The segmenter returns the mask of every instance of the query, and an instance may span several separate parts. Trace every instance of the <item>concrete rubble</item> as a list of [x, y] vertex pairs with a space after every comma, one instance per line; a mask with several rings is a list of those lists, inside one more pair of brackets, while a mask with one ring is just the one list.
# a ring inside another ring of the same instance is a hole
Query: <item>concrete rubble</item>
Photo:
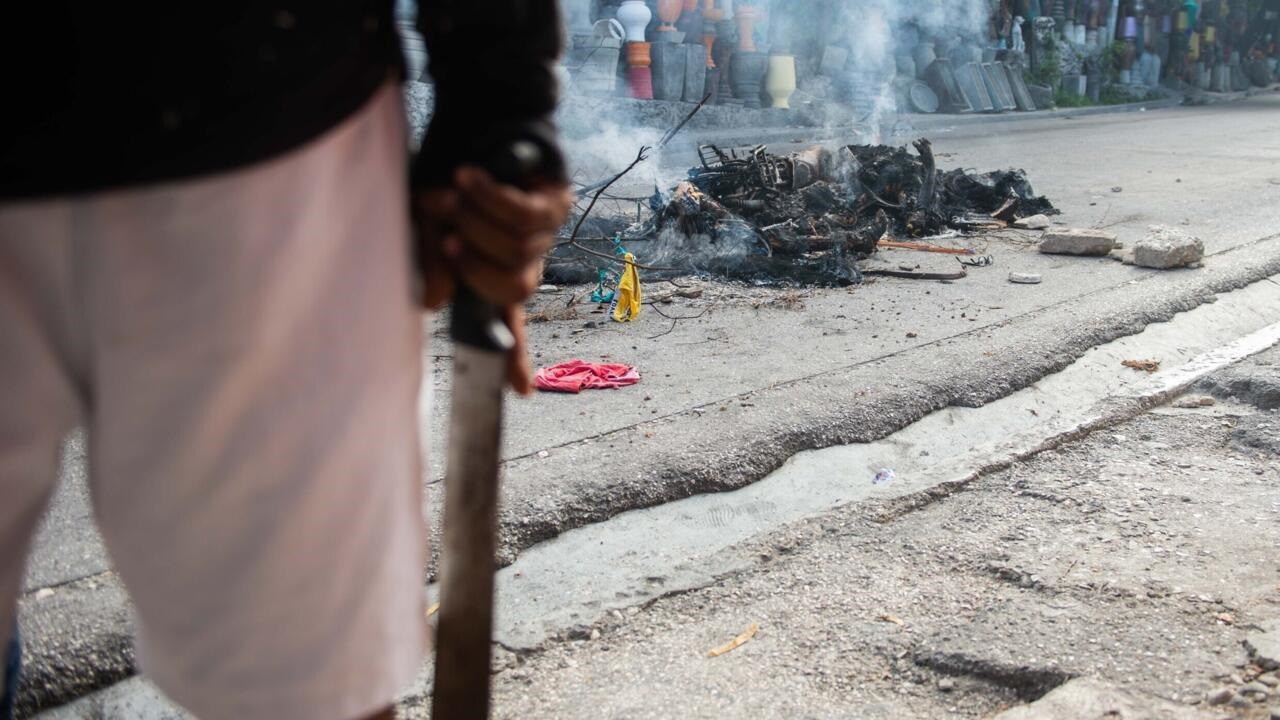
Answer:
[[1054, 254], [1106, 256], [1117, 247], [1117, 238], [1115, 234], [1099, 230], [1072, 228], [1069, 229], [1052, 230], [1045, 233], [1038, 248], [1041, 253]]
[[1176, 228], [1165, 226], [1153, 225], [1148, 228], [1148, 234], [1133, 246], [1132, 263], [1142, 267], [1165, 269], [1197, 265], [1202, 260], [1204, 253], [1204, 244], [1200, 239]]
[[1079, 678], [1068, 682], [1031, 704], [1010, 709], [995, 716], [995, 720], [1060, 720], [1064, 718], [1123, 718], [1127, 720], [1189, 720], [1216, 717], [1188, 706], [1168, 701], [1156, 696], [1116, 687], [1092, 678]]

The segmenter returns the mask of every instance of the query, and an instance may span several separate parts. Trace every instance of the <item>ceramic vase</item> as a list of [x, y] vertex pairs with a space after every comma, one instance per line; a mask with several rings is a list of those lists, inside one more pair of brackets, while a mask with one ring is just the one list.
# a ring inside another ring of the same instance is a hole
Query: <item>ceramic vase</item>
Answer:
[[626, 45], [626, 57], [627, 65], [631, 67], [643, 67], [648, 68], [651, 64], [651, 44], [646, 42], [628, 42]]
[[653, 93], [651, 67], [628, 67], [627, 74], [629, 96], [636, 99], [649, 100], [653, 99]]
[[737, 7], [734, 19], [737, 27], [738, 39], [738, 52], [756, 52], [754, 41], [754, 26], [758, 16], [758, 10], [753, 6], [744, 4]]
[[658, 16], [661, 22], [657, 29], [660, 32], [670, 32], [676, 30], [675, 23], [678, 20], [683, 9], [683, 0], [658, 0], [657, 4], [658, 12]]
[[796, 72], [794, 56], [786, 55], [774, 55], [769, 57], [765, 85], [765, 89], [771, 99], [773, 108], [790, 109], [789, 99], [796, 89]]
[[617, 19], [622, 23], [626, 33], [626, 41], [640, 43], [645, 42], [645, 30], [652, 18], [652, 12], [643, 0], [624, 0], [617, 13]]

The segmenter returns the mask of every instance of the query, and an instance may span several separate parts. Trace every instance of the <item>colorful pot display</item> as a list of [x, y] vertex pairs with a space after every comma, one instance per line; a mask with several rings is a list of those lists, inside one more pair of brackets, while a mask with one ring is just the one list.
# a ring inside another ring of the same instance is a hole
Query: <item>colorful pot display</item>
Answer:
[[775, 108], [790, 109], [789, 99], [796, 89], [796, 69], [794, 56], [786, 55], [773, 55], [769, 57], [765, 83], [765, 89], [772, 101], [771, 107]]
[[631, 42], [645, 42], [645, 31], [653, 15], [651, 11], [643, 0], [625, 0], [617, 12], [617, 18], [622, 24], [626, 33], [626, 41]]

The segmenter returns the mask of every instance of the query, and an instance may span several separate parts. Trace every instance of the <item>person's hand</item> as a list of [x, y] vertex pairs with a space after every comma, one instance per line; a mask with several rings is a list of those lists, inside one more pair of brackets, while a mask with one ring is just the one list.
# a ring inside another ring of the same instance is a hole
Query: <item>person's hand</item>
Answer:
[[566, 185], [547, 184], [526, 190], [499, 183], [479, 168], [465, 167], [457, 170], [454, 187], [422, 191], [414, 201], [424, 266], [425, 304], [432, 309], [446, 305], [453, 295], [456, 281], [463, 281], [482, 298], [502, 308], [505, 320], [516, 338], [509, 376], [511, 387], [524, 395], [532, 391], [532, 379], [527, 355], [523, 302], [534, 293], [541, 279], [543, 255], [554, 245], [555, 233], [566, 219], [572, 200]]

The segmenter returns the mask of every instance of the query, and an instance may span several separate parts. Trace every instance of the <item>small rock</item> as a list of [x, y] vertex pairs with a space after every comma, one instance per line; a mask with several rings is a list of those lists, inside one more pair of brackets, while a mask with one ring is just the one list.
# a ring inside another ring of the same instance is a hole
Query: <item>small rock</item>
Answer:
[[601, 636], [601, 632], [597, 629], [593, 628], [590, 633], [589, 639], [593, 641], [599, 640]]
[[1265, 673], [1256, 677], [1256, 681], [1273, 688], [1279, 686], [1280, 686], [1280, 677], [1272, 673]]
[[1158, 269], [1166, 269], [1192, 265], [1200, 262], [1204, 254], [1204, 244], [1200, 239], [1182, 230], [1168, 226], [1150, 225], [1147, 236], [1135, 243], [1133, 261], [1135, 265]]
[[1229, 703], [1236, 695], [1235, 691], [1228, 687], [1224, 687], [1208, 695], [1206, 699], [1210, 705], [1221, 705]]
[[1009, 278], [1009, 282], [1017, 284], [1040, 284], [1042, 281], [1042, 277], [1040, 274], [1032, 273], [1010, 273]]
[[1111, 192], [1116, 193], [1121, 193], [1123, 190], [1123, 188], [1119, 186], [1116, 186], [1111, 188]]
[[538, 457], [542, 459], [547, 459], [550, 455], [549, 451], [543, 450], [537, 453]]
[[1251, 705], [1251, 701], [1247, 698], [1241, 695], [1235, 695], [1228, 703], [1229, 706], [1235, 708], [1244, 708]]
[[552, 284], [543, 284], [538, 287], [537, 292], [540, 293], [554, 293], [559, 291], [561, 289], [557, 286]]
[[1079, 255], [1091, 255], [1106, 256], [1116, 247], [1117, 239], [1113, 233], [1097, 230], [1076, 228], [1072, 229], [1051, 230], [1044, 234], [1039, 247], [1040, 253]]
[[951, 678], [944, 678], [938, 681], [938, 689], [942, 692], [950, 692], [954, 690], [956, 686], [956, 681]]
[[1270, 720], [1280, 720], [1280, 706], [1277, 706], [1270, 711]]
[[675, 294], [679, 297], [687, 299], [697, 299], [702, 297], [703, 293], [702, 289], [686, 289], [684, 290], [678, 290]]
[[1269, 687], [1257, 681], [1253, 681], [1245, 684], [1239, 688], [1239, 692], [1244, 695], [1259, 694], [1264, 696], [1268, 695], [1270, 691]]
[[35, 592], [34, 597], [35, 600], [42, 600], [51, 597], [56, 593], [52, 588], [45, 587], [47, 588], [42, 588]]
[[1050, 228], [1050, 220], [1045, 214], [1038, 214], [1016, 220], [1012, 224], [1014, 228], [1037, 230]]

